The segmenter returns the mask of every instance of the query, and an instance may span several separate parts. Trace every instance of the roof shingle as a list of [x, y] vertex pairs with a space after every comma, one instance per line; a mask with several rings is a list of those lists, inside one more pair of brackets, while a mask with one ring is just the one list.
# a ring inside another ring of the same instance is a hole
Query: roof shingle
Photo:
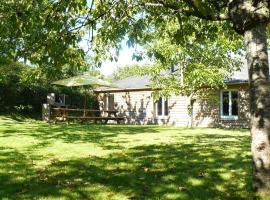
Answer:
[[[126, 78], [115, 82], [114, 84], [119, 87], [115, 88], [102, 87], [95, 89], [96, 92], [107, 91], [122, 90], [141, 89], [147, 89], [151, 88], [150, 83], [151, 85], [151, 78], [148, 76], [131, 76]], [[226, 84], [232, 84], [247, 83], [248, 81], [248, 71], [247, 67], [243, 67], [238, 71], [234, 72], [230, 78], [226, 80], [225, 81]]]

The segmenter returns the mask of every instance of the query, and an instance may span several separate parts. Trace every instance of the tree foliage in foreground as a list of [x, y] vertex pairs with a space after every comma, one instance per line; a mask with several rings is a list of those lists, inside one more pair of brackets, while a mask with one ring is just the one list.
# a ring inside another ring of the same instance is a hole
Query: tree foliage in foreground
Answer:
[[75, 30], [74, 28], [77, 22], [84, 13], [82, 8], [86, 5], [86, 2], [80, 1], [62, 1], [40, 0], [20, 0], [16, 1], [10, 0], [0, 1], [0, 55], [1, 59], [13, 60], [14, 62], [24, 60], [42, 68], [42, 72], [48, 74], [48, 76], [53, 77], [57, 74], [61, 73], [62, 69], [67, 69], [75, 71], [86, 67], [85, 58], [85, 52], [79, 47], [78, 42], [81, 41], [84, 34], [83, 30]]
[[[132, 66], [128, 66], [119, 69], [113, 76], [117, 79], [135, 75], [149, 75], [152, 79], [152, 87], [160, 89], [160, 95], [182, 94], [187, 95], [205, 93], [205, 89], [210, 90], [216, 89], [221, 87], [225, 87], [224, 83], [224, 79], [228, 78], [234, 71], [239, 69], [242, 65], [241, 59], [243, 48], [239, 35], [230, 35], [222, 31], [221, 27], [216, 27], [215, 23], [208, 25], [209, 29], [205, 28], [204, 21], [196, 19], [190, 20], [190, 24], [182, 23], [179, 18], [166, 20], [168, 21], [162, 26], [155, 27], [153, 31], [146, 30], [142, 30], [142, 41], [139, 43], [144, 47], [143, 51], [136, 52], [134, 58], [140, 60], [144, 58], [151, 60], [153, 64], [146, 67]], [[216, 35], [211, 38], [208, 37], [208, 31], [212, 28]], [[127, 43], [132, 46], [131, 38]], [[173, 68], [174, 72], [170, 73]], [[146, 42], [151, 39], [151, 42]]]
[[[190, 20], [193, 28], [193, 32], [189, 32], [190, 24], [182, 24], [179, 20], [167, 22], [165, 27], [159, 27], [152, 35], [153, 39], [151, 43], [145, 46], [148, 55], [156, 62], [152, 67], [151, 73], [153, 81], [153, 85], [157, 88], [161, 88], [162, 95], [168, 95], [173, 93], [178, 95], [181, 94], [188, 95], [205, 93], [205, 89], [211, 90], [224, 87], [224, 79], [228, 78], [233, 72], [239, 69], [242, 65], [240, 58], [242, 51], [242, 46], [238, 36], [234, 35], [229, 37], [223, 33], [219, 26], [215, 30], [218, 36], [214, 40], [208, 37], [204, 30], [203, 22], [196, 20]], [[175, 36], [181, 34], [181, 38]], [[183, 32], [186, 30], [189, 34]], [[173, 74], [169, 72], [173, 70]], [[165, 71], [166, 76], [163, 75]]]

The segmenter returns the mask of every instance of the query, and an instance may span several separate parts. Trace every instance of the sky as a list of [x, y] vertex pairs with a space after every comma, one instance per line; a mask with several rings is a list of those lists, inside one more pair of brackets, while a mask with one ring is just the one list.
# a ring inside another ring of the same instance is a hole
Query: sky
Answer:
[[102, 74], [107, 76], [113, 73], [118, 67], [120, 68], [126, 65], [131, 64], [144, 64], [148, 62], [146, 61], [141, 61], [139, 62], [135, 60], [132, 60], [132, 56], [135, 51], [135, 49], [133, 48], [129, 48], [125, 45], [120, 52], [117, 62], [113, 62], [107, 61], [103, 63], [100, 69], [100, 70]]
[[[118, 67], [120, 68], [126, 65], [135, 64], [144, 64], [149, 63], [149, 60], [143, 60], [139, 62], [132, 60], [132, 56], [135, 51], [135, 49], [133, 48], [129, 48], [126, 44], [126, 40], [123, 40], [121, 44], [122, 45], [122, 49], [120, 52], [117, 62], [105, 61], [102, 65], [100, 69], [101, 73], [106, 76], [111, 75]], [[80, 44], [82, 48], [83, 48], [86, 52], [88, 48], [87, 44], [87, 40], [83, 40]], [[87, 5], [90, 6], [92, 1], [93, 0], [87, 0]], [[137, 49], [141, 49], [141, 47], [137, 47]]]
[[[139, 62], [132, 60], [132, 56], [135, 51], [135, 48], [129, 48], [126, 44], [126, 40], [123, 40], [121, 44], [122, 45], [122, 49], [120, 52], [117, 62], [105, 61], [102, 65], [100, 69], [99, 69], [103, 75], [107, 76], [112, 74], [118, 67], [120, 68], [126, 65], [135, 64], [146, 64], [151, 62], [148, 60], [143, 60]], [[87, 44], [87, 40], [83, 40], [81, 43], [81, 46], [86, 52], [88, 48]], [[88, 7], [89, 5], [90, 7], [92, 0], [87, 0]], [[139, 46], [139, 47], [136, 48], [140, 50], [143, 48]]]

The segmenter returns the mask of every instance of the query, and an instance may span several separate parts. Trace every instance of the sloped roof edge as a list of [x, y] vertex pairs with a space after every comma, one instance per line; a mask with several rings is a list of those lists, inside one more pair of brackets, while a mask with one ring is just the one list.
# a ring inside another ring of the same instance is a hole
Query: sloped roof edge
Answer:
[[[118, 86], [117, 88], [101, 87], [98, 88], [93, 91], [98, 92], [118, 91], [137, 90], [146, 90], [151, 89], [151, 79], [150, 77], [145, 75], [146, 76], [131, 76], [121, 80], [115, 82], [114, 85]], [[247, 67], [243, 67], [241, 70], [234, 72], [230, 78], [224, 81], [225, 84], [247, 84], [248, 82], [248, 71]]]

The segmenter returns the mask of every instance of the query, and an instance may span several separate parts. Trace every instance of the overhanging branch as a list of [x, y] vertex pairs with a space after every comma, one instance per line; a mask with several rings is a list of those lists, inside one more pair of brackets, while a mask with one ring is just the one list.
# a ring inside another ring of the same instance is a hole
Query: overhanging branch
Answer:
[[193, 16], [202, 19], [213, 21], [220, 21], [229, 20], [229, 16], [224, 14], [205, 14], [201, 13], [197, 7], [194, 4], [192, 0], [188, 0], [187, 3], [191, 6], [189, 7], [191, 8], [187, 9], [180, 8], [175, 4], [168, 3], [163, 0], [159, 0], [154, 3], [153, 2], [149, 2], [144, 5], [149, 6], [159, 6], [172, 10], [173, 12], [182, 14], [186, 16]]

